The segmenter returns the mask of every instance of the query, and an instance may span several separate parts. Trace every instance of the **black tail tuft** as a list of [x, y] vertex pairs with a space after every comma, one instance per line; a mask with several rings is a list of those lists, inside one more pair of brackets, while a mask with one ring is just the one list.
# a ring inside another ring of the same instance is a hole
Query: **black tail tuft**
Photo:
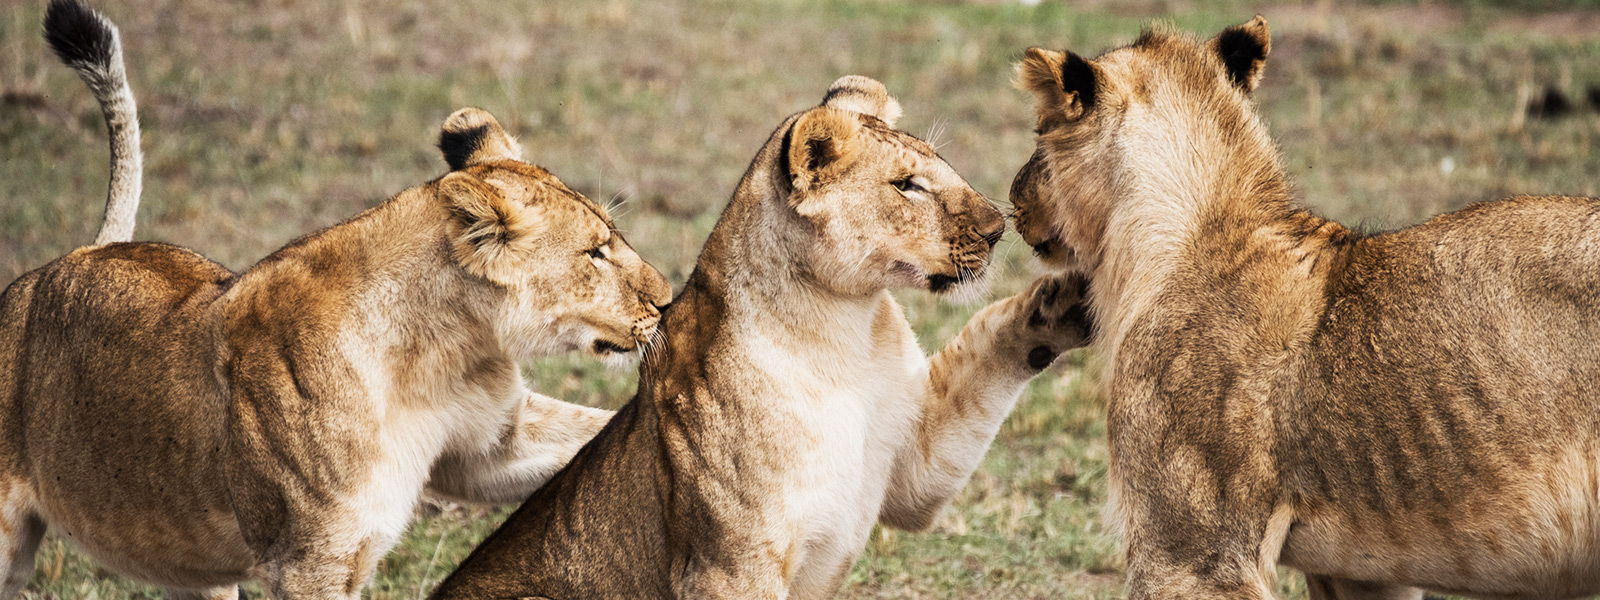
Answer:
[[114, 50], [116, 46], [115, 31], [112, 25], [98, 13], [80, 0], [52, 0], [47, 10], [44, 21], [45, 38], [62, 61], [75, 68], [85, 67], [104, 68], [112, 64]]

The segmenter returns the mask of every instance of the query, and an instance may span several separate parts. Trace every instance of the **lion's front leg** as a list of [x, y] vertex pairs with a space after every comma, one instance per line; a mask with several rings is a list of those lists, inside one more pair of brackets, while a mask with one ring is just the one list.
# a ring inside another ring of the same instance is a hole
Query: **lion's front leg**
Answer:
[[1216, 496], [1205, 498], [1201, 490], [1190, 488], [1169, 495], [1178, 496], [1155, 501], [1165, 515], [1153, 515], [1143, 509], [1130, 516], [1133, 521], [1124, 525], [1124, 540], [1127, 545], [1128, 599], [1136, 600], [1273, 600], [1276, 580], [1276, 550], [1265, 546], [1271, 538], [1266, 531], [1267, 516], [1250, 507], [1222, 504], [1201, 510], [1194, 510], [1200, 504], [1217, 500]]
[[887, 525], [907, 529], [923, 529], [929, 526], [946, 503], [966, 484], [1027, 382], [1064, 351], [1086, 345], [1091, 329], [1082, 299], [1087, 284], [1077, 275], [1041, 278], [1025, 293], [994, 303], [977, 313], [956, 338], [932, 358], [924, 393], [923, 411], [912, 436], [899, 451], [880, 520]]
[[500, 439], [491, 446], [477, 449], [460, 449], [449, 451], [436, 462], [430, 475], [429, 490], [450, 498], [468, 502], [490, 504], [520, 502], [529, 496], [571, 460], [574, 455], [598, 433], [613, 416], [615, 412], [568, 403], [528, 391], [524, 399], [506, 424]]
[[691, 557], [685, 560], [675, 560], [672, 569], [673, 576], [672, 589], [676, 598], [734, 598], [756, 600], [784, 600], [789, 598], [789, 587], [782, 573], [782, 566], [772, 561], [770, 556], [747, 556], [702, 560]]
[[341, 549], [335, 544], [300, 544], [294, 551], [268, 561], [265, 565], [268, 594], [276, 600], [360, 600], [362, 590], [374, 572], [378, 561], [388, 548], [377, 549], [370, 539], [355, 546]]
[[1278, 558], [1294, 516], [1291, 508], [1279, 502], [1271, 466], [1217, 448], [1212, 437], [1178, 432], [1153, 411], [1131, 411], [1137, 420], [1114, 408], [1108, 422], [1112, 448], [1110, 517], [1119, 522], [1126, 549], [1129, 600], [1272, 600]]

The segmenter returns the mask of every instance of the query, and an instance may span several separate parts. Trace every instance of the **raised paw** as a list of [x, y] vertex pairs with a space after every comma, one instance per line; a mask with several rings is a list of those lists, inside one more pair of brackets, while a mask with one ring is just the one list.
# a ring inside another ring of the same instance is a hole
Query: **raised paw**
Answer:
[[1034, 282], [1024, 296], [1026, 316], [1023, 337], [1032, 347], [1028, 350], [1026, 359], [1029, 367], [1040, 371], [1049, 365], [1064, 351], [1084, 346], [1089, 342], [1093, 327], [1086, 300], [1088, 280], [1081, 275], [1067, 274], [1046, 276]]

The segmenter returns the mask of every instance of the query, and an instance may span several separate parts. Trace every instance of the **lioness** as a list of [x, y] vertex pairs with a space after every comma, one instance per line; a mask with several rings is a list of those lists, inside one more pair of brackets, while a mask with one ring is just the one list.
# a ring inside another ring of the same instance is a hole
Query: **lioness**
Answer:
[[1012, 187], [1020, 232], [1050, 266], [1091, 275], [1090, 304], [1098, 326], [1095, 345], [1109, 355], [1110, 518], [1124, 530], [1131, 598], [1268, 598], [1278, 563], [1306, 572], [1313, 599], [1419, 598], [1425, 589], [1494, 598], [1558, 598], [1600, 593], [1600, 301], [1600, 199], [1526, 196], [1475, 205], [1415, 227], [1374, 235], [1358, 233], [1293, 206], [1279, 156], [1247, 95], [1259, 82], [1270, 44], [1267, 22], [1259, 17], [1204, 42], [1168, 31], [1147, 31], [1134, 43], [1089, 61], [1072, 53], [1030, 49], [1020, 66], [1021, 85], [1038, 97], [1038, 149]]
[[604, 424], [610, 413], [563, 403], [525, 390], [517, 360], [580, 348], [604, 355], [634, 350], [651, 335], [670, 292], [665, 280], [622, 241], [603, 210], [540, 168], [518, 161], [518, 146], [485, 111], [464, 108], [446, 120], [439, 143], [453, 171], [324, 231], [307, 235], [238, 275], [187, 249], [152, 243], [127, 243], [138, 198], [137, 123], [113, 26], [73, 0], [56, 0], [47, 12], [46, 31], [57, 52], [89, 82], [112, 124], [112, 183], [107, 220], [98, 240], [15, 280], [0, 298], [0, 570], [5, 576], [0, 598], [12, 598], [28, 582], [37, 545], [47, 525], [121, 573], [169, 587], [177, 598], [234, 598], [238, 581], [260, 577], [274, 598], [357, 598], [377, 563], [404, 530], [425, 487], [447, 497], [484, 502], [516, 502], [541, 485]]
[[663, 318], [663, 341], [646, 355], [638, 395], [572, 462], [483, 543], [435, 593], [434, 598], [819, 598], [832, 594], [863, 547], [874, 522], [910, 529], [925, 528], [970, 476], [1026, 382], [1063, 350], [1080, 345], [1086, 334], [1076, 281], [1050, 281], [985, 309], [929, 363], [889, 289], [910, 286], [947, 293], [984, 272], [1004, 219], [924, 142], [892, 127], [901, 109], [878, 81], [851, 75], [832, 84], [822, 105], [787, 118], [760, 150], [712, 233], [685, 288]]

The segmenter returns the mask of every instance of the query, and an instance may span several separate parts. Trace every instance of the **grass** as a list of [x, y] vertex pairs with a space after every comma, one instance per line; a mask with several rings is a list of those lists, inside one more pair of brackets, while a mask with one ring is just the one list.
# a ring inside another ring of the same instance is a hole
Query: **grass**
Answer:
[[[1559, 6], [1538, 0], [1360, 4], [1145, 1], [1023, 4], [1004, 1], [602, 1], [464, 0], [447, 9], [414, 0], [148, 1], [102, 5], [122, 29], [144, 121], [147, 176], [137, 238], [185, 244], [239, 270], [305, 231], [328, 225], [445, 170], [432, 142], [445, 115], [465, 104], [487, 107], [523, 140], [528, 156], [593, 198], [626, 200], [619, 222], [640, 252], [679, 284], [750, 157], [782, 116], [816, 103], [835, 76], [857, 72], [883, 80], [905, 105], [904, 129], [927, 135], [980, 192], [1003, 201], [1011, 176], [1031, 152], [1031, 99], [1010, 87], [1011, 63], [1031, 44], [1090, 53], [1131, 40], [1151, 18], [1205, 33], [1265, 13], [1276, 35], [1259, 101], [1306, 205], [1346, 222], [1376, 228], [1403, 226], [1474, 201], [1518, 193], [1600, 194], [1600, 112], [1588, 107], [1560, 120], [1525, 119], [1526, 104], [1550, 85], [1576, 98], [1600, 82], [1600, 5]], [[930, 533], [877, 532], [841, 594], [849, 598], [1116, 598], [1122, 593], [1122, 556], [1098, 517], [1105, 495], [1106, 445], [1092, 356], [1076, 356], [1032, 385], [971, 483]], [[103, 126], [93, 100], [69, 71], [55, 63], [39, 36], [43, 0], [0, 7], [0, 275], [10, 279], [90, 240], [100, 218], [106, 168]], [[423, 595], [505, 515], [505, 510], [429, 505], [368, 588], [372, 599], [412, 599]], [[51, 537], [42, 551], [27, 598], [157, 598], [160, 592], [116, 576]], [[563, 358], [530, 365], [529, 375], [539, 390], [576, 402], [614, 407], [630, 396], [634, 380], [589, 361]], [[976, 307], [942, 305], [920, 294], [905, 294], [907, 310], [929, 350], [949, 339]], [[1009, 235], [997, 258], [997, 294], [1018, 291], [1033, 274], [1026, 250]], [[1298, 576], [1285, 574], [1285, 597], [1304, 597]]]

